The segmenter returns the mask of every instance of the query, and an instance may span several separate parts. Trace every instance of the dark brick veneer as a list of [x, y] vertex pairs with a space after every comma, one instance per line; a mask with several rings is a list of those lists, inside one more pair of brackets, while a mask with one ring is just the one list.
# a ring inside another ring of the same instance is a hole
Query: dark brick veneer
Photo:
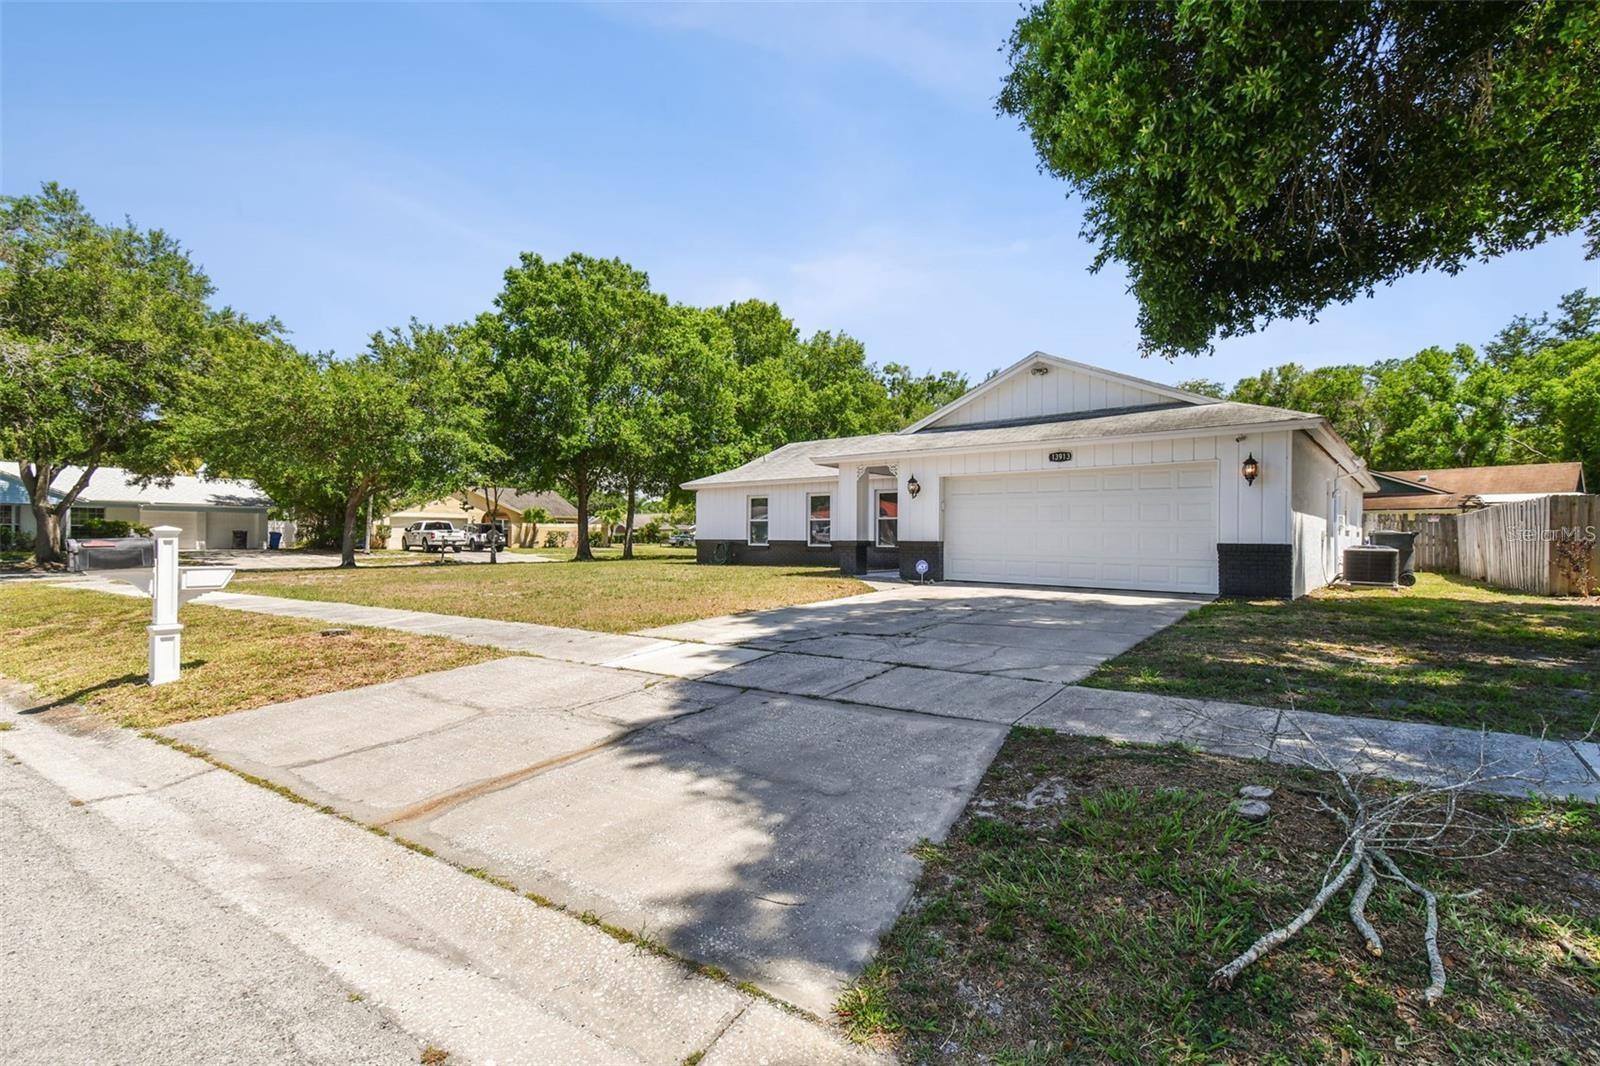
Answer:
[[1226, 597], [1262, 599], [1267, 598], [1293, 599], [1293, 549], [1291, 544], [1237, 544], [1219, 543], [1217, 547], [1219, 568], [1219, 596]]
[[788, 541], [772, 540], [767, 546], [752, 546], [740, 541], [696, 540], [697, 563], [710, 563], [715, 561], [715, 548], [722, 543], [728, 546], [728, 562], [746, 565], [815, 566], [836, 564], [836, 549], [832, 546], [811, 547], [802, 541]]
[[943, 542], [927, 542], [901, 541], [899, 545], [899, 570], [903, 579], [909, 581], [918, 581], [922, 579], [915, 571], [915, 564], [920, 559], [926, 559], [929, 564], [929, 570], [926, 579], [932, 581], [943, 580]]

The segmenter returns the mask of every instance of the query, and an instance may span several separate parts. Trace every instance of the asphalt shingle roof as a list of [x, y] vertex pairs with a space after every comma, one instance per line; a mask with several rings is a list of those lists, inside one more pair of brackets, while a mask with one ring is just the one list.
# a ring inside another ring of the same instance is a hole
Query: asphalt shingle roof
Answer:
[[[268, 507], [269, 499], [252, 483], [247, 481], [209, 480], [193, 476], [175, 476], [168, 485], [156, 482], [142, 488], [133, 482], [125, 470], [112, 467], [97, 468], [76, 502], [88, 506], [111, 504], [143, 504], [149, 506], [239, 508]], [[21, 482], [19, 463], [0, 461], [0, 503], [27, 504], [27, 493]], [[52, 495], [63, 496], [76, 481], [82, 471], [80, 467], [66, 467], [52, 483]]]
[[837, 470], [822, 463], [921, 454], [972, 447], [1081, 442], [1104, 438], [1136, 436], [1315, 420], [1319, 416], [1299, 411], [1230, 401], [1211, 404], [1174, 403], [1088, 412], [1044, 420], [1029, 420], [953, 429], [932, 429], [793, 443], [781, 447], [743, 466], [688, 483], [686, 487], [699, 488], [770, 481], [832, 478]]

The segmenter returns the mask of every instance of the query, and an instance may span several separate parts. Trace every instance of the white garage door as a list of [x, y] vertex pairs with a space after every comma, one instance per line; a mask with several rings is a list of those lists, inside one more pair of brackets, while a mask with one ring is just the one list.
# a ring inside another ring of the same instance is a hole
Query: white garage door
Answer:
[[947, 479], [944, 484], [944, 568], [947, 579], [1181, 592], [1216, 593], [1217, 587], [1218, 496], [1214, 463], [1021, 475], [995, 475]]

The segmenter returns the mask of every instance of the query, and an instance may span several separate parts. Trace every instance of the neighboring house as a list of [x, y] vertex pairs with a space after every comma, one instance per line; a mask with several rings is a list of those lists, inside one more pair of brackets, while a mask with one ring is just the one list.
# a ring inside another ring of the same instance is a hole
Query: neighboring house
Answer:
[[1313, 414], [1220, 400], [1037, 352], [920, 421], [896, 433], [790, 444], [734, 469], [685, 484], [697, 493], [697, 544], [700, 561], [785, 564], [836, 562], [849, 573], [889, 568], [914, 581], [919, 560], [933, 579], [1257, 596], [1296, 596], [1335, 579], [1343, 547], [1360, 541], [1362, 494], [1377, 484], [1326, 419]]
[[[447, 519], [461, 526], [471, 523], [494, 522], [504, 531], [509, 546], [530, 547], [542, 544], [547, 532], [566, 532], [570, 544], [576, 536], [576, 507], [556, 493], [523, 493], [504, 490], [499, 493], [497, 503], [476, 488], [455, 495], [398, 510], [385, 517], [381, 523], [390, 527], [386, 547], [399, 550], [404, 527], [416, 521]], [[550, 518], [536, 524], [524, 518], [525, 512], [541, 507]]]
[[[96, 469], [62, 524], [70, 537], [72, 524], [98, 518], [147, 526], [168, 525], [180, 528], [179, 549], [261, 549], [267, 531], [269, 499], [251, 482], [207, 479], [191, 476], [176, 476], [167, 485], [156, 481], [143, 488], [132, 481], [124, 469], [105, 467]], [[34, 522], [16, 462], [0, 462], [0, 524], [32, 535]], [[70, 467], [57, 476], [52, 486], [52, 496], [59, 500], [76, 482], [82, 468]]]
[[[663, 512], [640, 512], [636, 513], [634, 518], [633, 529], [636, 535], [642, 530], [653, 523], [657, 524], [663, 535], [668, 535], [678, 528], [671, 522], [669, 513]], [[627, 522], [618, 522], [612, 527], [611, 535], [614, 540], [621, 540], [627, 531]]]
[[1582, 463], [1569, 462], [1382, 472], [1372, 471], [1378, 487], [1366, 495], [1363, 508], [1371, 518], [1383, 514], [1399, 517], [1421, 514], [1454, 514], [1500, 503], [1517, 502], [1542, 496], [1585, 493]]

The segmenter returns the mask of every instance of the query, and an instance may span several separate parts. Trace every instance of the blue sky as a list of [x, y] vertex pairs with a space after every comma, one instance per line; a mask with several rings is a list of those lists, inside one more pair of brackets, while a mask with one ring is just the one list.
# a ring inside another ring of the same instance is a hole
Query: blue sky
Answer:
[[1452, 276], [1416, 276], [1310, 323], [1277, 323], [1259, 335], [1221, 343], [1216, 356], [1170, 364], [1137, 357], [1134, 304], [1119, 270], [1088, 274], [1091, 249], [1079, 236], [1080, 208], [1061, 183], [1038, 173], [1027, 138], [991, 107], [1004, 66], [1000, 46], [1018, 10], [1011, 4], [858, 6], [716, 5], [677, 6], [4, 4], [0, 16], [0, 192], [27, 193], [49, 178], [77, 188], [97, 215], [165, 227], [189, 245], [217, 283], [220, 299], [255, 315], [279, 315], [302, 347], [352, 353], [372, 330], [414, 317], [437, 322], [463, 320], [490, 306], [504, 268], [524, 249], [559, 258], [572, 249], [629, 259], [675, 300], [706, 304], [753, 296], [777, 300], [804, 330], [842, 329], [864, 339], [871, 359], [982, 375], [1037, 348], [1156, 379], [1235, 378], [1287, 360], [1314, 365], [1405, 355], [1430, 343], [1483, 342], [1515, 313], [1541, 311], [1575, 286], [1600, 287], [1600, 272], [1574, 236]]

